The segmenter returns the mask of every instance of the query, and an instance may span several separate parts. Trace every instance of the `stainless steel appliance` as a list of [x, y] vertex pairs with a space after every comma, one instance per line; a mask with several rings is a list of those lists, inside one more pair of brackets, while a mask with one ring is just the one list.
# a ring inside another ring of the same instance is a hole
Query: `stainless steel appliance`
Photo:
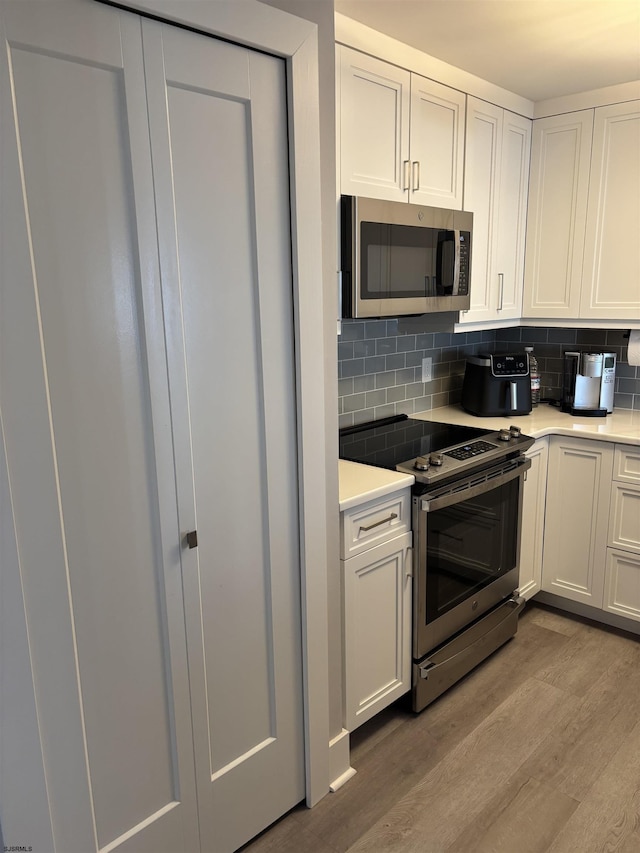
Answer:
[[516, 594], [518, 586], [522, 489], [525, 472], [532, 464], [523, 454], [534, 442], [514, 426], [497, 431], [425, 421], [400, 415], [340, 431], [340, 458], [414, 474], [416, 481], [412, 494], [413, 560], [413, 653], [412, 708], [420, 711], [517, 632], [517, 617], [524, 603]]
[[396, 316], [467, 310], [470, 306], [470, 271], [473, 213], [353, 196], [341, 196], [341, 238], [342, 316], [346, 318]]
[[565, 352], [564, 359], [562, 410], [579, 416], [605, 416], [613, 411], [615, 379], [616, 357], [614, 353]]
[[484, 416], [520, 415], [530, 413], [532, 409], [531, 386], [528, 353], [523, 353], [499, 354], [482, 353], [467, 358], [463, 383], [461, 402], [463, 408], [474, 415]]

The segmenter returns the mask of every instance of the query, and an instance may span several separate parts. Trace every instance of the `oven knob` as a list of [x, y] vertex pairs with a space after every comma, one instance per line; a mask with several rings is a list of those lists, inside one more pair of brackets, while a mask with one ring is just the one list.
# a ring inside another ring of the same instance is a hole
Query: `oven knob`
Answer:
[[509, 441], [511, 438], [511, 433], [509, 429], [503, 428], [504, 429], [500, 429], [498, 437], [500, 441]]
[[509, 430], [510, 432], [511, 437], [515, 439], [519, 438], [521, 434], [521, 429], [520, 427], [515, 425], [511, 425]]
[[421, 471], [426, 471], [429, 467], [429, 460], [425, 457], [421, 456], [417, 457], [414, 463], [414, 468]]
[[430, 464], [437, 467], [442, 466], [443, 462], [443, 453], [431, 453], [429, 459]]

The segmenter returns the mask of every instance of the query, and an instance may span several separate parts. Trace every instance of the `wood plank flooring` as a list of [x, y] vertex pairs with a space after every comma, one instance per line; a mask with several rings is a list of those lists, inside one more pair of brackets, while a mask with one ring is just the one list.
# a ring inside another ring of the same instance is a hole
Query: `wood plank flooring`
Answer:
[[244, 853], [465, 853], [640, 853], [640, 639], [530, 602], [522, 614], [517, 636], [419, 715], [413, 715], [400, 701], [351, 734], [352, 764], [358, 773], [337, 792], [326, 796], [313, 810], [300, 805], [244, 848]]

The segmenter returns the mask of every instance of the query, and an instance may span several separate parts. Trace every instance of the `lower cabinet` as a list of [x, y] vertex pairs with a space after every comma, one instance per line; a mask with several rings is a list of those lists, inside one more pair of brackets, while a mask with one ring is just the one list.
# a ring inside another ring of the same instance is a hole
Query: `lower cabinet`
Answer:
[[542, 590], [623, 617], [640, 621], [640, 447], [576, 438], [552, 437], [550, 443], [546, 501]]
[[520, 582], [519, 593], [527, 600], [540, 591], [542, 584], [542, 568], [548, 458], [548, 438], [537, 439], [526, 455], [531, 461], [531, 468], [527, 471], [523, 494], [521, 537], [520, 566], [519, 574]]
[[[362, 506], [342, 513], [342, 531], [354, 531], [353, 517], [359, 517], [368, 522], [357, 527], [366, 534], [366, 528], [379, 530], [375, 544], [371, 541], [355, 555], [341, 561], [344, 593], [344, 727], [351, 731], [366, 721], [409, 690], [411, 682], [411, 599], [412, 577], [412, 535], [408, 528], [408, 514], [389, 512], [389, 506], [410, 507], [408, 489], [394, 497], [368, 502], [364, 513]], [[352, 537], [343, 537], [343, 557], [349, 551], [348, 544]]]
[[609, 530], [606, 559], [604, 600], [603, 605], [605, 610], [640, 622], [640, 449], [616, 444], [609, 516]]
[[602, 608], [604, 585], [604, 559], [608, 533], [609, 505], [614, 455], [613, 444], [601, 441], [559, 436], [553, 436], [550, 440], [542, 582], [543, 590], [597, 608]]

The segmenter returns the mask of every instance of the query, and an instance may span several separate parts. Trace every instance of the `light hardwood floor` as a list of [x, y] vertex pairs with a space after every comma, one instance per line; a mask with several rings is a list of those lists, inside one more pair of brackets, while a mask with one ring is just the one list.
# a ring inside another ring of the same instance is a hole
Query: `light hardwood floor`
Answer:
[[635, 637], [530, 602], [523, 613], [517, 636], [419, 715], [413, 715], [399, 702], [351, 734], [352, 764], [358, 772], [340, 791], [328, 795], [312, 810], [300, 805], [247, 846], [244, 853], [361, 853], [547, 853], [640, 853], [640, 641]]

